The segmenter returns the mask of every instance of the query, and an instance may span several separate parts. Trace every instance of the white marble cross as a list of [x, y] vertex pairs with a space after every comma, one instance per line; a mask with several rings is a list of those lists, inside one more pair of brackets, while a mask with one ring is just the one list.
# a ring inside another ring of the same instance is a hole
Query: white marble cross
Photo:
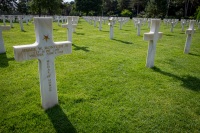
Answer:
[[120, 23], [119, 28], [121, 31], [122, 27], [124, 20], [123, 22], [122, 18], [121, 16], [118, 20], [119, 24]]
[[103, 30], [102, 29], [102, 17], [99, 17], [99, 21], [98, 19], [99, 23], [99, 31]]
[[171, 24], [171, 30], [170, 30], [172, 33], [174, 28], [175, 22], [172, 21]]
[[52, 29], [52, 18], [48, 17], [47, 18], [43, 18], [36, 17], [34, 20], [35, 27], [36, 41], [34, 44], [30, 45], [14, 46], [14, 48], [15, 60], [20, 61], [35, 59], [38, 59], [39, 63], [40, 81], [40, 86], [41, 98], [42, 106], [45, 110], [52, 107], [57, 104], [58, 104], [58, 100], [57, 91], [56, 80], [55, 69], [54, 60], [56, 56], [64, 54], [70, 54], [72, 50], [71, 46], [73, 44], [72, 43], [68, 41], [60, 42], [53, 42]]
[[5, 16], [3, 14], [2, 17], [4, 26], [6, 26]]
[[73, 17], [69, 16], [67, 18], [67, 24], [62, 24], [63, 29], [64, 28], [67, 28], [68, 30], [68, 41], [71, 41], [72, 42], [73, 28], [72, 22], [72, 18]]
[[190, 23], [189, 27], [186, 31], [187, 37], [184, 50], [184, 53], [187, 53], [185, 54], [189, 53], [190, 47], [192, 40], [192, 35], [193, 35], [195, 31], [194, 26], [196, 21], [195, 20], [191, 20]]
[[13, 16], [11, 15], [10, 14], [9, 19], [11, 28], [13, 28]]
[[148, 28], [150, 28], [151, 20], [152, 19], [148, 19]]
[[156, 47], [158, 39], [162, 38], [162, 34], [163, 33], [159, 32], [160, 24], [161, 20], [159, 19], [152, 19], [151, 22], [151, 28], [149, 33], [144, 33], [144, 40], [149, 41], [149, 45], [147, 58], [146, 63], [146, 67], [150, 67], [148, 68], [154, 67], [154, 61], [156, 49]]
[[184, 31], [184, 26], [186, 23], [184, 19], [183, 21], [182, 19], [181, 24], [182, 31]]
[[140, 32], [141, 26], [142, 25], [141, 20], [138, 20], [137, 24], [136, 22], [137, 28], [137, 35], [140, 36]]
[[18, 16], [18, 18], [20, 26], [21, 31], [24, 31], [23, 22], [23, 18], [20, 14], [20, 16]]
[[114, 23], [113, 17], [112, 16], [109, 20], [108, 26], [109, 24], [110, 28], [110, 39], [113, 39], [114, 34], [113, 36]]
[[6, 51], [4, 45], [3, 36], [2, 35], [2, 31], [9, 30], [12, 28], [9, 26], [0, 26], [0, 53], [5, 53]]

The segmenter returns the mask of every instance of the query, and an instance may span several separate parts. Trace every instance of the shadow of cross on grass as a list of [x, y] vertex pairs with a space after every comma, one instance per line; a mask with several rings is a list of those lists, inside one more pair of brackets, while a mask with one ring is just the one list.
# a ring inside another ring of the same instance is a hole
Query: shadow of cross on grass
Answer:
[[132, 44], [134, 43], [126, 41], [115, 39], [111, 39], [115, 41], [116, 41], [127, 44]]
[[14, 58], [8, 58], [6, 54], [7, 53], [2, 53], [4, 54], [0, 54], [0, 67], [8, 67], [9, 65], [8, 61], [9, 62], [10, 61], [14, 61]]
[[50, 109], [46, 110], [46, 112], [52, 123], [57, 133], [77, 133], [77, 131], [69, 120], [66, 115], [63, 111], [61, 107], [58, 105]]
[[71, 45], [76, 48], [73, 50], [82, 50], [86, 52], [87, 52], [91, 51], [87, 49], [88, 47], [83, 46], [83, 47], [75, 45], [76, 44], [73, 44]]
[[188, 89], [195, 91], [200, 91], [200, 79], [199, 79], [196, 77], [195, 77], [188, 75], [181, 77], [178, 76], [167, 72], [163, 71], [159, 68], [155, 67], [151, 68], [156, 72], [158, 72], [164, 75], [177, 79], [183, 82], [182, 86], [187, 88]]

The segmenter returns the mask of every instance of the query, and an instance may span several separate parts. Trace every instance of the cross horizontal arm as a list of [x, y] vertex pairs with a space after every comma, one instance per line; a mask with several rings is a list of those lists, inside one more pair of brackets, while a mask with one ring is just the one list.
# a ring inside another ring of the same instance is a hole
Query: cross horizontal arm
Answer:
[[[27, 45], [13, 46], [14, 50], [15, 60], [18, 61], [22, 61], [34, 59], [38, 59], [37, 58], [39, 55], [40, 54], [36, 52], [38, 52], [37, 49], [37, 45], [35, 44], [31, 44], [33, 45]], [[36, 55], [38, 56], [35, 56]]]
[[154, 32], [150, 32], [148, 33], [144, 33], [144, 40], [147, 41], [154, 40], [154, 38], [157, 40], [162, 38], [162, 34], [164, 34], [162, 32], [158, 32], [158, 34], [156, 38], [155, 37], [155, 33]]

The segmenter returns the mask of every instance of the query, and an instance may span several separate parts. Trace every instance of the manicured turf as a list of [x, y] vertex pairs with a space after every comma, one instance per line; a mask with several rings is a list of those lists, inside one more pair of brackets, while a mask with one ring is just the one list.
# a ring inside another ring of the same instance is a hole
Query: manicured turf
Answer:
[[[196, 32], [193, 37], [190, 53], [186, 54], [183, 53], [186, 37], [185, 33], [181, 31], [180, 22], [175, 28], [172, 34], [169, 28], [162, 23], [160, 30], [163, 34], [163, 38], [158, 41], [155, 62], [155, 67], [151, 69], [145, 67], [148, 42], [143, 40], [143, 34], [149, 31], [146, 23], [141, 29], [141, 36], [137, 36], [132, 20], [127, 23], [119, 31], [119, 22], [114, 26], [114, 40], [109, 40], [109, 28], [106, 21], [101, 31], [81, 18], [75, 33], [73, 33], [73, 41], [72, 54], [59, 56], [55, 58], [59, 105], [51, 109], [44, 111], [41, 106], [38, 66], [38, 60], [31, 60], [17, 63], [14, 59], [13, 46], [19, 45], [32, 44], [35, 42], [34, 24], [24, 25], [24, 32], [21, 32], [18, 23], [14, 23], [14, 27], [9, 31], [4, 31], [3, 34], [6, 50], [6, 54], [0, 54], [0, 132], [4, 133], [9, 132], [29, 133], [30, 132], [68, 132], [84, 132], [88, 133], [107, 132], [154, 132], [200, 132], [200, 30], [196, 28]], [[54, 41], [65, 41], [67, 37], [66, 29], [60, 27], [54, 22], [53, 29]]]

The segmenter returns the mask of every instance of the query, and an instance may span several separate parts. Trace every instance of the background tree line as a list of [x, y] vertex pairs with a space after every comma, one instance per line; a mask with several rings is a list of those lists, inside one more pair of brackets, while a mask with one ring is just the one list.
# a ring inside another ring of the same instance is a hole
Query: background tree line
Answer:
[[200, 19], [200, 0], [75, 0], [71, 2], [63, 2], [63, 0], [0, 0], [0, 14], [27, 14], [50, 15], [78, 15], [111, 16], [116, 16], [139, 17], [149, 17], [153, 18], [157, 17], [162, 18], [195, 18]]

